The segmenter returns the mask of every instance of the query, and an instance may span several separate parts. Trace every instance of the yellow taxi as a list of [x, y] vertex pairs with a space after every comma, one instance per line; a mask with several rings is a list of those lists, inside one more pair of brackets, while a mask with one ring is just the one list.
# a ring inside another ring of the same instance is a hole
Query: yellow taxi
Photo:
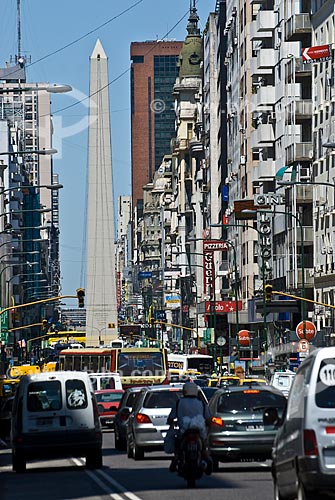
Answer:
[[239, 385], [241, 380], [240, 377], [239, 377], [235, 375], [224, 375], [219, 378], [218, 387], [223, 388], [221, 387], [233, 386], [237, 386]]
[[245, 379], [240, 379], [240, 385], [245, 386], [264, 385], [268, 385], [268, 383], [266, 379], [256, 378], [243, 378]]
[[56, 371], [57, 366], [57, 362], [47, 362], [42, 365], [42, 372], [52, 372]]
[[36, 374], [41, 372], [40, 367], [37, 365], [31, 365], [25, 364], [27, 365], [13, 365], [8, 371], [8, 377], [12, 379], [21, 377], [27, 375], [31, 375]]

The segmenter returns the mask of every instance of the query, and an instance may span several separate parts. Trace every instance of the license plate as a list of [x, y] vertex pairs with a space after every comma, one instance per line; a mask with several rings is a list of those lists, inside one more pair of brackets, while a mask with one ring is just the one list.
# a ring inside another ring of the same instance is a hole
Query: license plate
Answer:
[[38, 419], [37, 422], [38, 426], [51, 426], [52, 424], [52, 419]]
[[250, 425], [246, 426], [246, 430], [249, 431], [264, 431], [264, 426], [262, 425], [258, 425], [254, 424], [256, 425]]

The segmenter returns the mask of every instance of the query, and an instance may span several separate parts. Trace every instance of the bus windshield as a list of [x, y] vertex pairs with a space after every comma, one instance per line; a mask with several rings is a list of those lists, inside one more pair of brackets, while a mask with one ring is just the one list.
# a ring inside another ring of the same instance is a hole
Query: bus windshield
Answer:
[[142, 352], [126, 352], [119, 352], [117, 360], [117, 369], [121, 376], [153, 376], [162, 375], [164, 372], [163, 357], [162, 352], [154, 352], [150, 353]]

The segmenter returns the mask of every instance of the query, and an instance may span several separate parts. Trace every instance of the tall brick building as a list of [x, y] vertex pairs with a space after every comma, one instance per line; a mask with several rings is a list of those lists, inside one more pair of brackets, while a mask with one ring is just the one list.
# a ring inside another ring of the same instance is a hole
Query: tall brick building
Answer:
[[183, 42], [179, 41], [149, 41], [145, 42], [132, 42], [131, 47], [131, 115], [132, 163], [132, 206], [140, 218], [143, 207], [143, 195], [142, 190], [143, 186], [152, 180], [154, 172], [160, 165], [164, 154], [170, 153], [170, 140], [174, 136], [175, 126], [175, 115], [173, 105], [172, 91], [178, 71], [177, 65]]

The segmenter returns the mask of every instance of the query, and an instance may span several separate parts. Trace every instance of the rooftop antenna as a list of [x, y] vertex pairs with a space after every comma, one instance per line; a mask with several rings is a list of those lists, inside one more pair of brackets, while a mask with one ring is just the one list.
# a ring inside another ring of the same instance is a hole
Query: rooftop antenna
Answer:
[[18, 49], [18, 53], [17, 55], [18, 61], [21, 57], [21, 9], [20, 0], [17, 0], [17, 35]]

